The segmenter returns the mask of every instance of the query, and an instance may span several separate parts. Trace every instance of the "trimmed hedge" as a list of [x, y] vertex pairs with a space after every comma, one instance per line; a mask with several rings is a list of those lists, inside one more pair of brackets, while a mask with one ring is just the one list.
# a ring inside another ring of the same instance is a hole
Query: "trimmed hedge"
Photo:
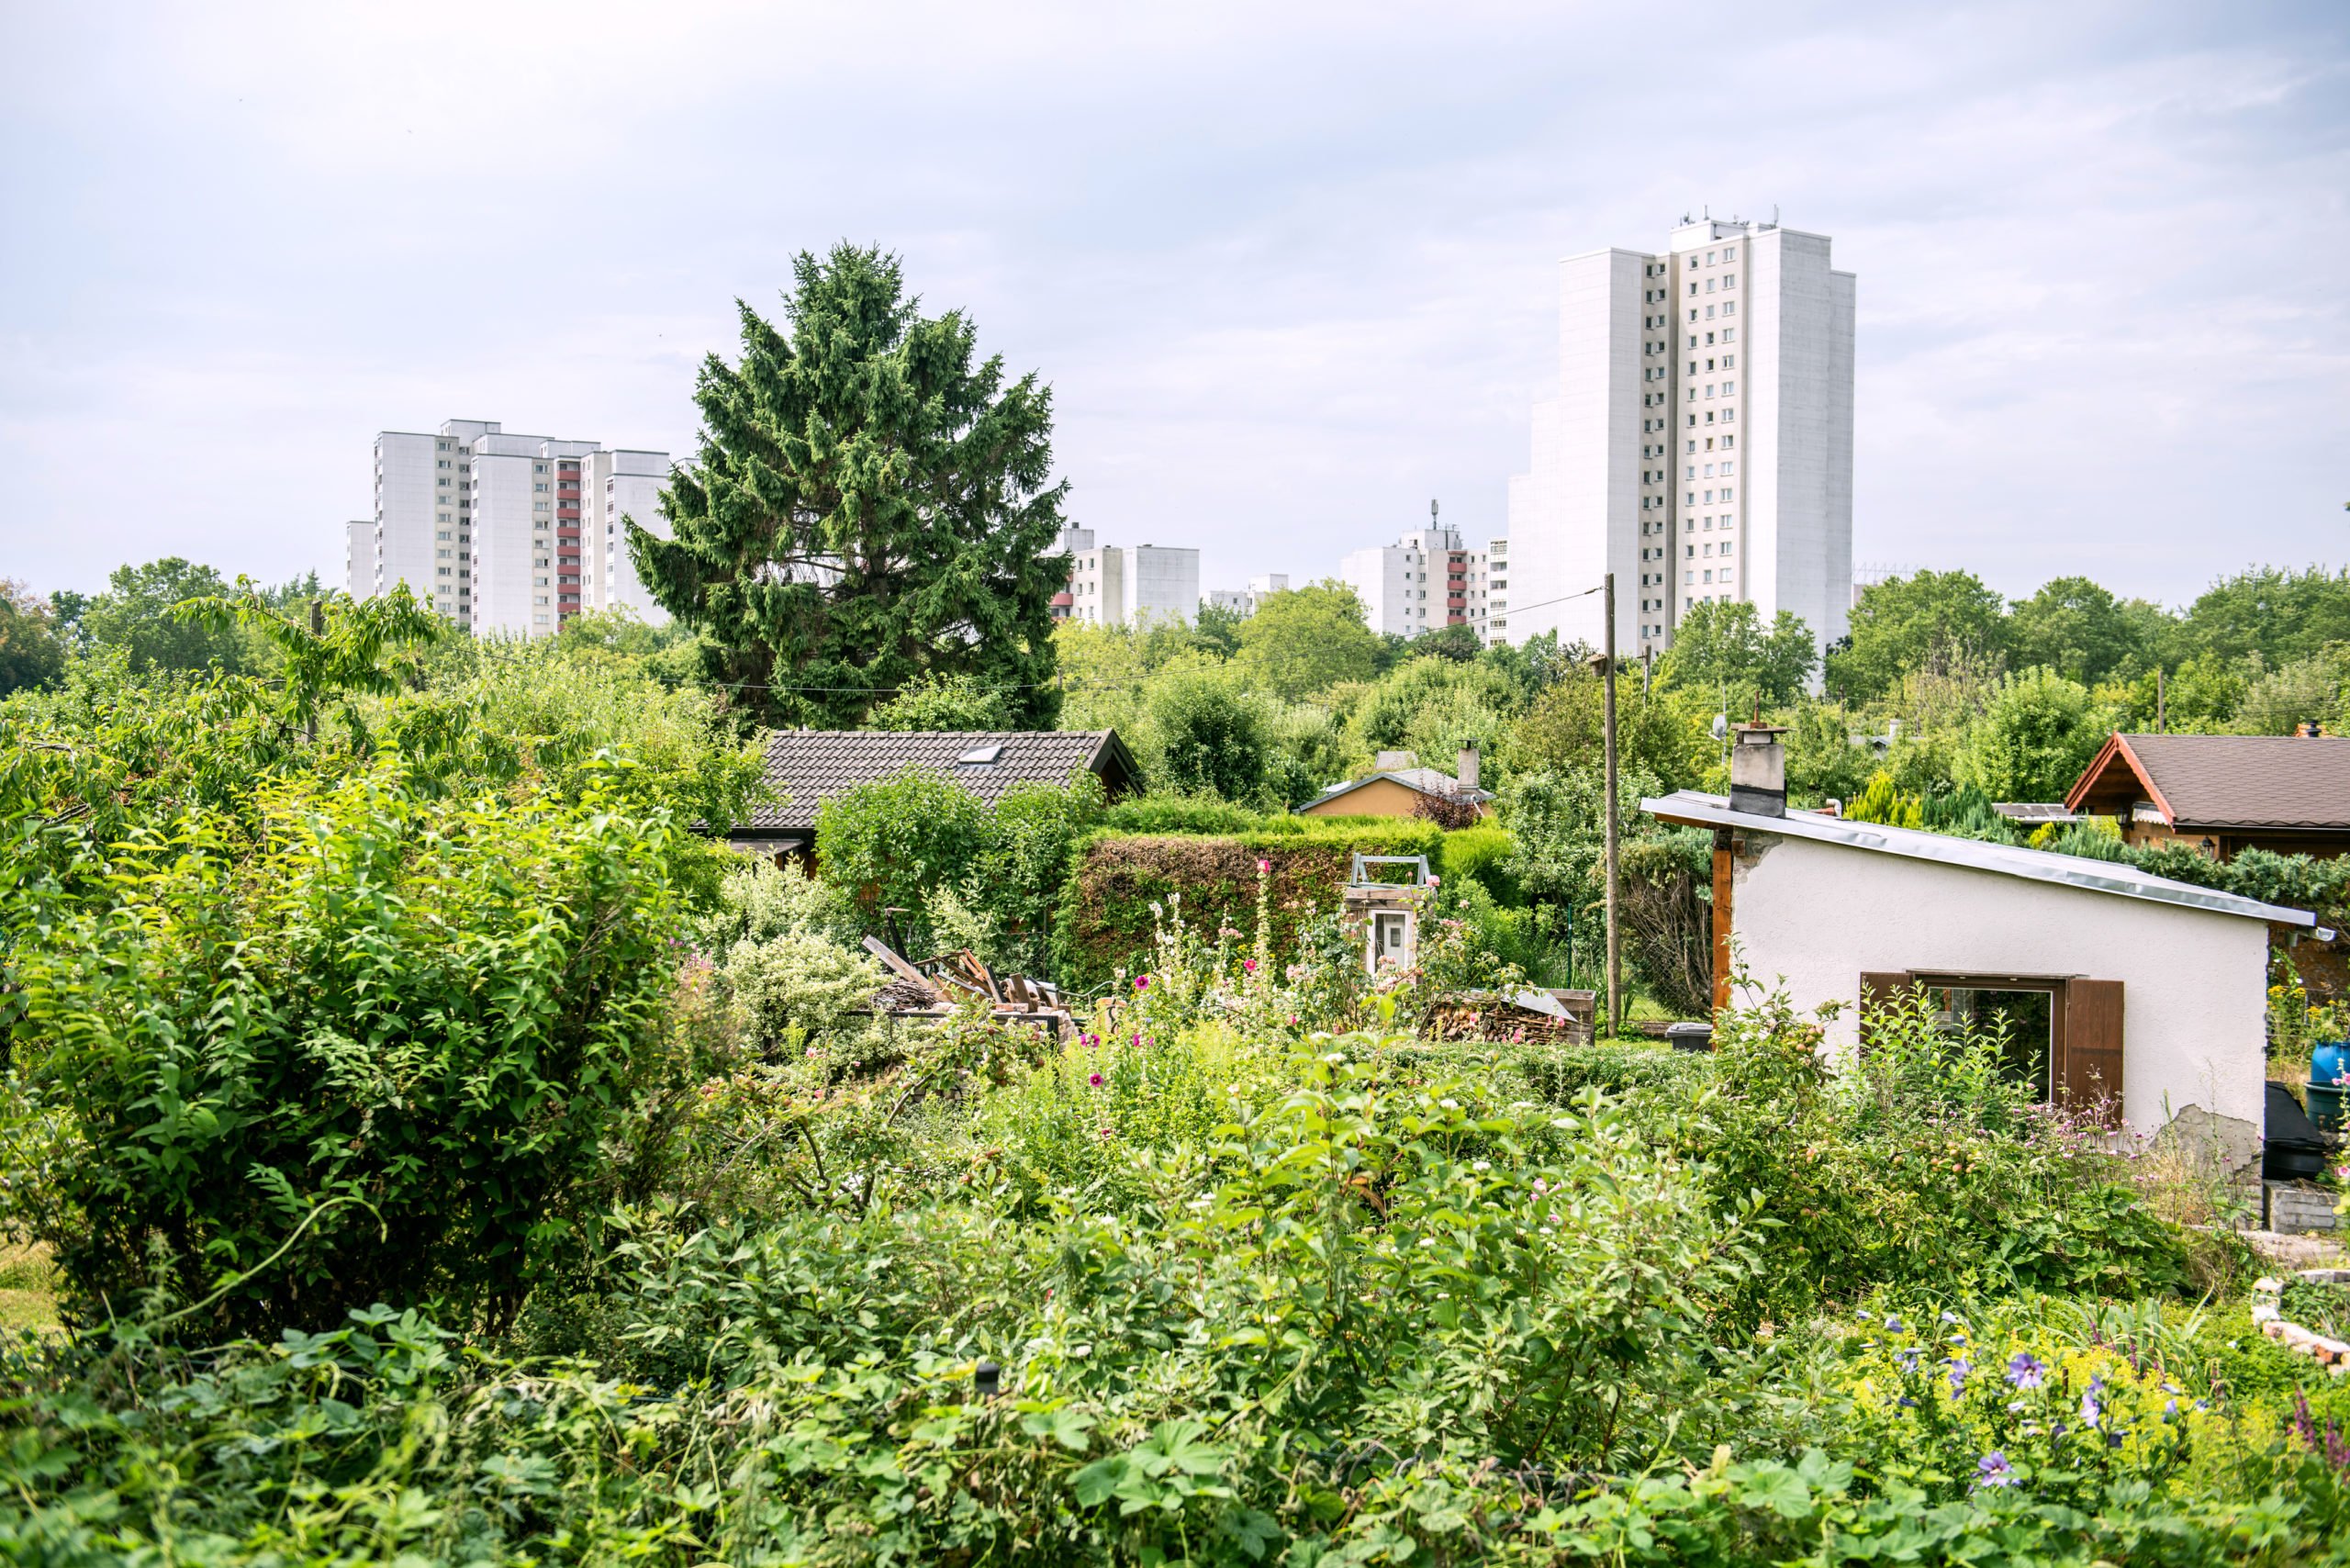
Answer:
[[1595, 1087], [1617, 1095], [1656, 1093], [1676, 1097], [1691, 1096], [1712, 1076], [1716, 1058], [1709, 1053], [1685, 1052], [1661, 1045], [1609, 1041], [1578, 1045], [1546, 1041], [1514, 1043], [1462, 1042], [1416, 1042], [1384, 1047], [1380, 1058], [1407, 1077], [1439, 1078], [1470, 1074], [1515, 1076], [1536, 1098], [1564, 1107], [1583, 1090]]
[[1432, 871], [1441, 869], [1445, 835], [1432, 823], [1404, 818], [1332, 819], [1289, 817], [1283, 826], [1221, 835], [1098, 833], [1079, 845], [1073, 872], [1063, 888], [1055, 935], [1056, 967], [1064, 986], [1084, 989], [1107, 983], [1120, 965], [1132, 966], [1150, 950], [1154, 932], [1153, 902], [1170, 911], [1169, 896], [1180, 891], [1186, 926], [1211, 938], [1226, 924], [1254, 939], [1259, 858], [1270, 862], [1270, 912], [1275, 952], [1292, 952], [1303, 925], [1337, 911], [1354, 854], [1426, 855]]

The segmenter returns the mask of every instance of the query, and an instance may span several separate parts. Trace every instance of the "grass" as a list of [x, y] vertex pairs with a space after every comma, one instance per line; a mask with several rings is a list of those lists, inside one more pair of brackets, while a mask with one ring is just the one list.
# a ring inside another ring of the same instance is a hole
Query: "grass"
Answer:
[[55, 1303], [54, 1271], [47, 1247], [38, 1244], [28, 1247], [0, 1247], [0, 1332], [28, 1331], [40, 1334], [54, 1333], [60, 1327]]

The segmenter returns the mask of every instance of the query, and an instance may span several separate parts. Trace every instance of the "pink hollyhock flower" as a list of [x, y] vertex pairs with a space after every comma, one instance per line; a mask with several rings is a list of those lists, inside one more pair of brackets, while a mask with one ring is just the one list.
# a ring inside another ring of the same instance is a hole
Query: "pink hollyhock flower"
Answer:
[[1259, 857], [1257, 863], [1257, 868], [1259, 875], [1269, 874], [1270, 869], [1270, 857]]
[[1097, 1071], [1091, 1074], [1089, 1078], [1089, 1084], [1093, 1087], [1101, 1087], [1104, 1081], [1102, 1074]]
[[1245, 972], [1253, 973], [1257, 967], [1257, 962], [1252, 958], [1243, 960], [1242, 967]]
[[1149, 977], [1146, 975], [1137, 975], [1133, 981], [1134, 987], [1137, 991], [1146, 990], [1149, 983]]

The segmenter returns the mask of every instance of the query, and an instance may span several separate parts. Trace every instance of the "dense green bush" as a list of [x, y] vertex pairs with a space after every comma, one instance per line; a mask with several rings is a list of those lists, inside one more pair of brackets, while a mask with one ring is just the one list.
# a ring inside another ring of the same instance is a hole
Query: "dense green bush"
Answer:
[[2111, 1168], [2093, 1128], [2076, 1132], [2002, 1072], [2000, 1037], [1945, 1033], [1922, 991], [1866, 1019], [1861, 1056], [1840, 1071], [1820, 1054], [1821, 1031], [1775, 995], [1716, 1015], [1716, 1080], [1673, 1134], [1693, 1158], [1702, 1159], [1723, 1203], [1760, 1193], [1774, 1236], [1762, 1268], [1750, 1279], [1735, 1311], [1739, 1322], [1792, 1321], [1878, 1284], [2081, 1290], [2154, 1294], [2184, 1286], [2191, 1276], [2189, 1253], [2178, 1231], [2146, 1210]]
[[[614, 1185], [615, 1126], [658, 1074], [676, 921], [665, 867], [669, 824], [607, 811], [591, 788], [576, 811], [538, 797], [466, 800], [419, 791], [396, 762], [346, 780], [264, 788], [256, 832], [218, 812], [189, 814], [167, 832], [139, 829], [111, 849], [112, 901], [73, 911], [14, 956], [23, 1013], [11, 1030], [0, 1224], [53, 1247], [73, 1315], [101, 1320], [156, 1279], [185, 1298], [214, 1298], [199, 1322], [208, 1329], [334, 1322], [347, 1307], [435, 1301], [498, 1321], [574, 1245]], [[223, 1282], [268, 1263], [250, 1285]]]

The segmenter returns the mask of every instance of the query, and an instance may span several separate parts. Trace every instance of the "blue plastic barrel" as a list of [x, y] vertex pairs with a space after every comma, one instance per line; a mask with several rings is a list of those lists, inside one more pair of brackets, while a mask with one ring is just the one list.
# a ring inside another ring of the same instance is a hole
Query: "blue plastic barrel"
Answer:
[[2340, 1084], [2344, 1081], [2345, 1066], [2350, 1066], [2350, 1047], [2340, 1041], [2317, 1044], [2312, 1049], [2311, 1081], [2319, 1084]]

